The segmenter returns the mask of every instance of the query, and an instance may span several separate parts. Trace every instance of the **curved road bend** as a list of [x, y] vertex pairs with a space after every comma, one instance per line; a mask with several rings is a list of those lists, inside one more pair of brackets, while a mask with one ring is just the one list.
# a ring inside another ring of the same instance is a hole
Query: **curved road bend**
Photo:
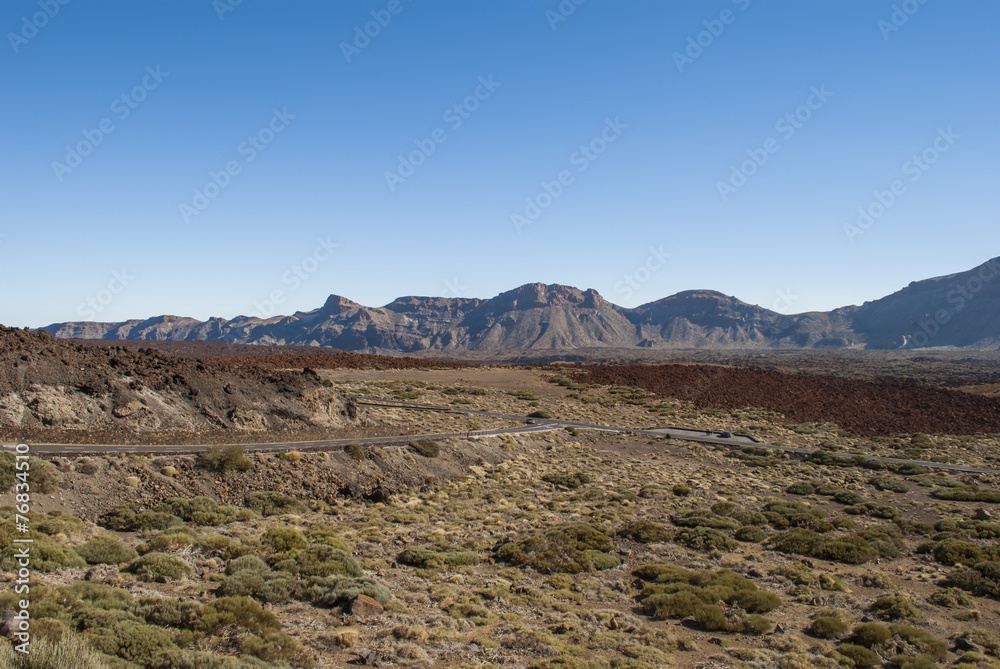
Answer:
[[[448, 406], [439, 406], [402, 401], [352, 396], [359, 405], [430, 411], [497, 418], [521, 423], [518, 427], [470, 432], [450, 433], [278, 443], [241, 444], [246, 451], [267, 451], [291, 449], [306, 450], [333, 450], [354, 442], [362, 445], [389, 444], [404, 444], [415, 439], [427, 438], [434, 439], [499, 436], [505, 434], [525, 434], [569, 428], [671, 438], [677, 440], [728, 446], [750, 446], [807, 456], [817, 451], [809, 449], [774, 445], [761, 442], [748, 435], [732, 435], [726, 438], [722, 432], [715, 432], [673, 427], [627, 428], [556, 419], [536, 419], [536, 424], [525, 424], [526, 416]], [[62, 444], [32, 444], [32, 452], [56, 455], [97, 455], [113, 453], [190, 454], [206, 450], [206, 445], [163, 446], [70, 445]], [[1000, 470], [959, 465], [874, 456], [861, 456], [867, 459], [886, 463], [919, 465], [928, 468], [967, 473], [1000, 474]], [[830, 456], [846, 459], [855, 458], [855, 454], [829, 451]]]

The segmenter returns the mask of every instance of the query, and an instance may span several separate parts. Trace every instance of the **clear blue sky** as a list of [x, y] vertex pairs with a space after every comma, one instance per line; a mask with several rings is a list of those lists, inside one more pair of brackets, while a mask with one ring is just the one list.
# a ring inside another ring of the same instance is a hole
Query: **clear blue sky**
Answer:
[[[4, 263], [2, 323], [35, 327], [66, 320], [118, 320], [167, 313], [199, 317], [253, 314], [277, 290], [280, 313], [316, 308], [331, 292], [376, 307], [402, 295], [491, 296], [529, 281], [594, 288], [613, 302], [630, 307], [688, 289], [708, 287], [785, 313], [827, 309], [877, 298], [919, 279], [968, 269], [998, 254], [996, 201], [1000, 4], [990, 0], [909, 0], [905, 23], [891, 0], [721, 0], [689, 2], [587, 0], [563, 17], [557, 0], [319, 2], [208, 0], [8, 0], [0, 6], [0, 181], [0, 259]], [[844, 231], [896, 181], [898, 196], [860, 235]], [[719, 190], [741, 163], [762, 152], [768, 159], [737, 188]], [[515, 225], [511, 215], [535, 214], [525, 200], [537, 200], [545, 181], [557, 193], [529, 224]], [[399, 156], [416, 151], [419, 166], [399, 180]], [[211, 172], [225, 185], [200, 202], [193, 192], [211, 182]], [[907, 162], [926, 151], [934, 164]], [[798, 128], [780, 119], [799, 113]]]

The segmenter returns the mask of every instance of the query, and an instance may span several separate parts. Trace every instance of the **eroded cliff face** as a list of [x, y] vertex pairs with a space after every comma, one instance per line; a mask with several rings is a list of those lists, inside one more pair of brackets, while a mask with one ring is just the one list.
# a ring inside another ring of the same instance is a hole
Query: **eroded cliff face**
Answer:
[[365, 420], [348, 402], [311, 371], [270, 371], [252, 367], [229, 368], [207, 365], [193, 359], [169, 358], [146, 348], [135, 352], [121, 347], [86, 347], [45, 334], [5, 328], [0, 331], [0, 428], [32, 430], [44, 428], [129, 433], [176, 431], [196, 433], [231, 432], [254, 432], [349, 427]]

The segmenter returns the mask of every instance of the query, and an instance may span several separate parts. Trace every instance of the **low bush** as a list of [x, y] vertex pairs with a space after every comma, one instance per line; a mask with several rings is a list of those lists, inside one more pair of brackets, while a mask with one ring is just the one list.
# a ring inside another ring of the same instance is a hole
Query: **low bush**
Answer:
[[838, 653], [846, 658], [852, 663], [851, 666], [861, 669], [864, 668], [880, 666], [883, 664], [881, 658], [871, 650], [863, 646], [847, 643], [839, 645], [836, 649]]
[[936, 661], [942, 661], [946, 659], [948, 649], [947, 644], [937, 639], [927, 632], [907, 625], [893, 624], [888, 627], [892, 635], [915, 647], [923, 654]]
[[230, 445], [223, 447], [216, 445], [211, 445], [197, 457], [197, 465], [210, 470], [220, 472], [228, 470], [248, 471], [254, 467], [253, 461], [246, 457], [243, 447], [236, 445]]
[[575, 472], [555, 473], [544, 474], [541, 479], [546, 482], [551, 484], [565, 487], [571, 489], [576, 489], [590, 483], [592, 479], [587, 473], [580, 471]]
[[287, 571], [302, 576], [340, 576], [361, 577], [361, 568], [349, 553], [323, 544], [316, 544], [304, 549], [274, 554], [269, 561], [272, 567], [280, 571]]
[[831, 616], [821, 616], [813, 620], [809, 628], [810, 634], [819, 638], [826, 639], [838, 639], [843, 637], [847, 632], [849, 628], [848, 624], [839, 617]]
[[308, 528], [307, 535], [310, 541], [314, 543], [327, 545], [351, 553], [351, 547], [344, 539], [340, 537], [338, 531], [331, 526], [323, 524], [314, 524]]
[[869, 648], [873, 648], [881, 645], [887, 642], [893, 635], [887, 626], [877, 623], [861, 623], [854, 628], [850, 639], [852, 643]]
[[761, 543], [767, 539], [767, 535], [761, 528], [754, 526], [745, 526], [736, 531], [735, 535], [735, 539], [741, 542], [748, 543]]
[[789, 494], [802, 496], [806, 496], [815, 494], [816, 490], [814, 486], [807, 482], [796, 482], [789, 486], [785, 491]]
[[946, 579], [946, 585], [960, 588], [978, 596], [987, 596], [1000, 599], [1000, 562], [994, 561], [986, 561], [975, 564], [973, 568], [963, 568], [951, 572]]
[[262, 559], [256, 555], [249, 554], [235, 558], [227, 564], [225, 571], [226, 575], [232, 575], [241, 571], [262, 572], [267, 572], [271, 571], [270, 566]]
[[982, 552], [975, 544], [959, 539], [945, 539], [944, 541], [936, 542], [933, 546], [932, 554], [939, 563], [951, 566], [958, 564], [967, 566], [974, 565], [982, 559]]
[[938, 488], [931, 492], [931, 496], [937, 499], [952, 501], [977, 502], [988, 503], [1000, 503], [1000, 490], [984, 490], [974, 486], [957, 486]]
[[409, 442], [409, 446], [420, 455], [429, 458], [434, 458], [440, 456], [440, 447], [438, 443], [430, 439], [417, 439]]
[[373, 579], [365, 577], [361, 578], [335, 577], [315, 581], [306, 587], [304, 598], [315, 605], [333, 608], [339, 606], [345, 606], [363, 594], [375, 600], [381, 605], [387, 604], [392, 595], [385, 585]]
[[154, 507], [154, 512], [171, 515], [184, 521], [203, 526], [216, 526], [223, 525], [233, 522], [242, 522], [254, 518], [257, 514], [250, 509], [237, 507], [233, 505], [222, 505], [207, 496], [200, 496], [191, 498], [171, 497]]
[[870, 606], [869, 610], [876, 616], [884, 620], [894, 621], [895, 620], [907, 620], [913, 622], [918, 622], [921, 618], [920, 613], [909, 599], [905, 595], [896, 594], [894, 595], [885, 595], [880, 597]]
[[175, 525], [180, 525], [184, 522], [174, 514], [150, 510], [139, 512], [134, 504], [125, 504], [114, 508], [100, 517], [97, 523], [109, 530], [128, 532], [156, 530], [162, 530]]
[[577, 573], [596, 570], [596, 566], [585, 551], [595, 551], [606, 553], [613, 548], [610, 531], [598, 526], [581, 523], [571, 523], [554, 527], [541, 534], [502, 545], [498, 551], [498, 558], [508, 564], [529, 566], [543, 573]]
[[625, 524], [618, 530], [617, 535], [643, 544], [666, 542], [671, 540], [673, 533], [665, 526], [661, 524], [649, 521], [640, 520], [636, 520]]
[[129, 562], [139, 557], [136, 550], [113, 536], [99, 535], [84, 543], [75, 547], [75, 551], [89, 564], [117, 564]]
[[346, 446], [344, 450], [349, 454], [351, 458], [357, 461], [363, 461], [366, 457], [366, 450], [360, 443], [351, 443]]
[[674, 541], [698, 551], [727, 550], [734, 550], [738, 544], [732, 539], [718, 530], [705, 527], [695, 527], [680, 530], [674, 537]]
[[294, 578], [287, 574], [276, 574], [270, 571], [242, 569], [226, 577], [220, 585], [216, 594], [220, 596], [231, 597], [250, 597], [262, 603], [274, 603], [285, 602], [293, 598], [293, 594], [297, 591], [298, 584]]
[[479, 564], [482, 558], [476, 553], [468, 550], [464, 550], [433, 544], [429, 544], [419, 547], [414, 547], [406, 549], [398, 556], [397, 561], [410, 566], [425, 568], [437, 568], [467, 566], [474, 566]]
[[184, 560], [176, 556], [158, 552], [152, 552], [137, 558], [122, 570], [134, 574], [140, 580], [151, 582], [163, 579], [177, 580], [190, 573], [190, 568]]
[[276, 552], [281, 552], [305, 548], [309, 545], [305, 535], [299, 530], [292, 527], [269, 527], [262, 536], [262, 541], [269, 546]]
[[306, 512], [306, 507], [303, 503], [288, 495], [278, 492], [266, 491], [264, 492], [254, 492], [247, 495], [244, 500], [245, 506], [263, 517], [287, 514], [298, 514]]
[[693, 509], [691, 510], [686, 510], [674, 515], [671, 519], [674, 524], [680, 527], [689, 527], [693, 528], [698, 527], [733, 530], [738, 529], [742, 524], [738, 521], [734, 519], [719, 515], [709, 510], [701, 509]]

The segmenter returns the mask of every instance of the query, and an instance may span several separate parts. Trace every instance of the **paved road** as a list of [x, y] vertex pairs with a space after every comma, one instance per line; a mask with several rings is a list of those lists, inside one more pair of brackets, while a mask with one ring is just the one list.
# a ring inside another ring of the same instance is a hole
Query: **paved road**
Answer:
[[[727, 446], [751, 446], [806, 456], [813, 454], [816, 450], [774, 445], [761, 442], [751, 436], [734, 434], [727, 437], [724, 433], [673, 427], [628, 428], [556, 419], [533, 419], [535, 424], [526, 424], [527, 416], [446, 406], [356, 396], [352, 398], [360, 405], [389, 407], [406, 410], [429, 411], [495, 418], [517, 422], [517, 427], [456, 433], [420, 434], [401, 436], [277, 443], [241, 444], [246, 451], [303, 450], [330, 450], [341, 449], [348, 444], [377, 445], [405, 444], [414, 439], [426, 438], [437, 439], [498, 436], [505, 434], [526, 434], [570, 428], [670, 438], [685, 441]], [[113, 453], [188, 454], [204, 451], [207, 445], [161, 446], [74, 445], [58, 444], [31, 444], [31, 451], [36, 454], [69, 455], [96, 455]], [[1000, 474], [1000, 470], [949, 464], [873, 456], [861, 456], [865, 459], [886, 463], [919, 465], [926, 468], [968, 473]], [[831, 456], [846, 459], [858, 457], [851, 453], [827, 452]]]

